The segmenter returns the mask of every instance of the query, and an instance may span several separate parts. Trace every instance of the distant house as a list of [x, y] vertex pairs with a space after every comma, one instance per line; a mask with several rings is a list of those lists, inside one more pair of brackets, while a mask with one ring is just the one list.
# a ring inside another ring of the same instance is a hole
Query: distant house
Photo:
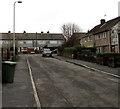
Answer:
[[93, 46], [97, 47], [97, 51], [98, 53], [111, 52], [120, 52], [120, 17], [117, 17], [117, 18], [110, 20], [106, 22], [105, 19], [101, 19], [100, 24], [96, 26], [92, 29], [83, 37], [82, 38], [81, 44], [84, 46], [91, 47], [95, 47]]
[[81, 41], [82, 37], [83, 37], [87, 34], [85, 32], [82, 32], [78, 33], [73, 33], [72, 37], [71, 35], [71, 41], [72, 39], [73, 46], [80, 45], [81, 45]]
[[[58, 34], [54, 33], [56, 34], [48, 33], [29, 33], [23, 32], [25, 33], [17, 33], [15, 34], [16, 40], [16, 45], [18, 48], [21, 53], [21, 51], [22, 49], [27, 48], [34, 48], [39, 50], [44, 47], [46, 46], [47, 47], [57, 47], [61, 45], [65, 40], [64, 36], [62, 34]], [[7, 47], [12, 46], [13, 38], [13, 33], [9, 33], [11, 32], [7, 33], [1, 33], [2, 39], [1, 41], [0, 39], [0, 41], [2, 44], [3, 48]]]

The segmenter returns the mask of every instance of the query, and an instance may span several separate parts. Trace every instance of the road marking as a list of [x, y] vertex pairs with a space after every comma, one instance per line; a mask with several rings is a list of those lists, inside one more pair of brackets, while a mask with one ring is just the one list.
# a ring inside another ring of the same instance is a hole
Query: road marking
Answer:
[[41, 109], [41, 104], [36, 90], [35, 84], [33, 79], [32, 72], [28, 58], [27, 59], [27, 63], [29, 70], [29, 72], [30, 76], [33, 89], [34, 95], [36, 101], [37, 109]]

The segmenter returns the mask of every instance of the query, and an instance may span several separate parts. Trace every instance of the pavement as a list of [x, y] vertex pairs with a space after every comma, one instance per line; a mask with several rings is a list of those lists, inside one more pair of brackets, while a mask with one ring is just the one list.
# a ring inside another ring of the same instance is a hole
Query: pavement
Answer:
[[2, 84], [2, 105], [3, 109], [9, 108], [14, 109], [14, 108], [17, 109], [17, 107], [24, 107], [26, 109], [38, 109], [36, 108], [36, 104], [35, 100], [32, 86], [29, 73], [27, 64], [26, 59], [26, 57], [24, 56], [20, 56], [19, 61], [18, 61], [15, 69], [14, 82], [12, 83], [7, 83]]
[[84, 67], [91, 70], [99, 72], [110, 75], [116, 77], [120, 78], [120, 68], [113, 68], [106, 66], [105, 66], [95, 63], [85, 61], [74, 59], [69, 59], [61, 56], [55, 55], [53, 55], [54, 58], [64, 61], [77, 65]]

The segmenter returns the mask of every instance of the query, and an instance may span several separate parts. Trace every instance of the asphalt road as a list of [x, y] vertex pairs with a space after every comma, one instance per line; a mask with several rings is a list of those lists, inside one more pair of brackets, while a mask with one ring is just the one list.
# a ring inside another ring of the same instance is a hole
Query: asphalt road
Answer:
[[72, 64], [62, 61], [49, 57], [42, 57], [39, 55], [29, 55], [28, 58], [31, 67], [34, 80], [39, 97], [42, 107], [118, 107], [120, 102], [119, 101], [119, 86], [120, 84], [118, 78], [99, 73], [99, 72], [92, 71], [88, 69]]

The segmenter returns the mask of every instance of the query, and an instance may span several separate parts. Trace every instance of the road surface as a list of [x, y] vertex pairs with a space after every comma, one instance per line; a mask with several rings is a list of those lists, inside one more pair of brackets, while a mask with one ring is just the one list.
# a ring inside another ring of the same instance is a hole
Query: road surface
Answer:
[[42, 57], [42, 56], [38, 54], [39, 55], [28, 55], [28, 59], [32, 70], [32, 73], [36, 87], [41, 104], [42, 107], [118, 107], [119, 103], [119, 88], [120, 82], [119, 84], [119, 79], [108, 75], [102, 74], [98, 72], [92, 71], [88, 69], [72, 64], [59, 60], [55, 59], [51, 57]]

